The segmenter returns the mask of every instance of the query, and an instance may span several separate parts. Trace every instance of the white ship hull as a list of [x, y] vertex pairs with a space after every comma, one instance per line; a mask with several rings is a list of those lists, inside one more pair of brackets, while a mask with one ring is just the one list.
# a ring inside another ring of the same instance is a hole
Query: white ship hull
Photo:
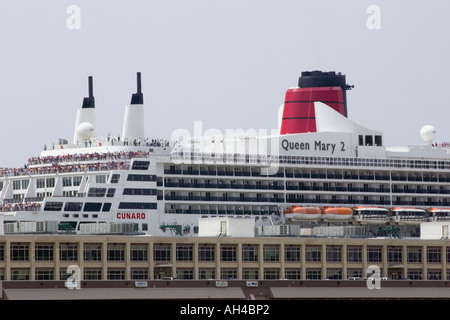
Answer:
[[[417, 224], [428, 220], [428, 213], [419, 219], [390, 215], [381, 219], [360, 215], [321, 214], [316, 216], [306, 215], [283, 215], [284, 211], [291, 206], [341, 207], [376, 206], [389, 209], [400, 206], [414, 206], [424, 209], [450, 206], [450, 149], [446, 146], [425, 145], [421, 146], [383, 147], [381, 133], [358, 125], [325, 103], [312, 100], [316, 132], [284, 133], [261, 135], [253, 131], [241, 132], [233, 135], [190, 137], [181, 143], [176, 141], [145, 139], [142, 120], [143, 100], [139, 81], [139, 90], [127, 107], [122, 137], [96, 137], [92, 91], [78, 112], [73, 143], [62, 139], [56, 144], [29, 160], [25, 167], [1, 170], [0, 195], [2, 212], [15, 213], [4, 217], [6, 230], [18, 230], [21, 222], [40, 223], [40, 229], [46, 222], [47, 231], [109, 233], [122, 231], [155, 235], [198, 235], [198, 220], [204, 217], [231, 216], [255, 218], [255, 225], [272, 225], [292, 221], [315, 220], [340, 223], [401, 224]], [[291, 105], [299, 101], [286, 101], [285, 110]], [[283, 121], [299, 118], [284, 116]], [[291, 130], [285, 125], [283, 130]]]

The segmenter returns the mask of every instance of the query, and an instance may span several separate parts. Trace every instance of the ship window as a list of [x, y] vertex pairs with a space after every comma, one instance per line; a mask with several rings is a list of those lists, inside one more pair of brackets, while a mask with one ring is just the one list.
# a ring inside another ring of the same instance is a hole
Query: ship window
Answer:
[[125, 188], [123, 192], [123, 195], [156, 195], [156, 189], [135, 188]]
[[63, 187], [73, 186], [72, 185], [72, 177], [63, 177]]
[[375, 138], [375, 145], [378, 146], [382, 146], [382, 136], [378, 135], [376, 135]]
[[67, 211], [81, 211], [83, 204], [82, 202], [67, 202], [65, 205], [64, 210]]
[[13, 190], [19, 190], [20, 188], [20, 180], [14, 180], [13, 183]]
[[44, 211], [61, 211], [63, 204], [63, 202], [46, 202], [44, 207]]
[[372, 146], [373, 144], [373, 136], [370, 135], [366, 135], [365, 138], [365, 145], [368, 146]]
[[107, 177], [107, 175], [96, 175], [96, 183], [106, 183]]
[[111, 179], [111, 183], [118, 183], [119, 179], [120, 179], [120, 175], [118, 174], [113, 174]]
[[102, 212], [109, 212], [111, 207], [111, 203], [104, 203], [103, 205]]
[[147, 203], [129, 202], [121, 202], [119, 205], [119, 209], [156, 209], [156, 203]]
[[103, 203], [85, 203], [83, 211], [88, 212], [99, 212], [101, 208], [102, 204]]
[[45, 188], [45, 179], [43, 178], [39, 178], [41, 179], [36, 179], [36, 188]]
[[73, 178], [73, 186], [78, 186], [80, 185], [82, 180], [82, 176], [76, 176], [74, 177]]
[[132, 170], [148, 170], [150, 163], [150, 161], [133, 161]]
[[359, 143], [360, 147], [362, 145], [364, 145], [363, 138], [363, 136], [361, 135], [359, 135]]
[[129, 174], [127, 178], [127, 181], [156, 181], [156, 175], [147, 175], [133, 174]]
[[107, 188], [90, 188], [88, 193], [88, 197], [104, 197], [106, 193]]
[[55, 186], [55, 178], [46, 178], [46, 187], [51, 188]]
[[108, 197], [114, 197], [116, 189], [114, 188], [109, 188], [106, 195]]

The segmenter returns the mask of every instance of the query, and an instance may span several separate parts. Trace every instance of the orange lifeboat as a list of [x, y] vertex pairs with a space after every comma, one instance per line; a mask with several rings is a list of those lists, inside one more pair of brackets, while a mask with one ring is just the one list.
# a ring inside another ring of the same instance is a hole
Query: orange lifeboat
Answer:
[[392, 209], [392, 217], [393, 221], [398, 223], [401, 224], [417, 224], [421, 222], [421, 221], [425, 221], [427, 217], [425, 210], [418, 208], [412, 208], [396, 207]]
[[326, 221], [344, 221], [352, 219], [353, 211], [351, 208], [343, 207], [328, 207], [323, 210], [322, 214], [322, 218]]
[[369, 206], [357, 206], [354, 210], [354, 216], [355, 220], [360, 222], [363, 223], [384, 223], [388, 221], [389, 219], [389, 211], [388, 209], [383, 207]]
[[430, 208], [429, 207], [428, 212], [430, 215], [432, 221], [449, 221], [450, 219], [450, 208]]
[[321, 211], [319, 207], [315, 207], [292, 206], [285, 210], [284, 215], [285, 213], [285, 218], [291, 220], [295, 221], [306, 220], [315, 220], [319, 219], [321, 215]]

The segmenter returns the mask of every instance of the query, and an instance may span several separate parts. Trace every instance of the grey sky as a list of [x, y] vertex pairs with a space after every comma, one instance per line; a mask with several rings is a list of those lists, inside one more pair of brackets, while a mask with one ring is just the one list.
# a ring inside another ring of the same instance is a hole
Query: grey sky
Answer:
[[[146, 134], [148, 138], [169, 138], [173, 130], [180, 128], [193, 129], [193, 121], [202, 120], [204, 129], [213, 128], [271, 129], [277, 127], [277, 110], [284, 100], [286, 89], [296, 85], [301, 72], [309, 70], [339, 71], [347, 75], [347, 83], [356, 85], [347, 95], [349, 118], [368, 128], [383, 131], [385, 145], [422, 144], [419, 131], [424, 124], [434, 125], [437, 131], [436, 142], [450, 141], [449, 111], [450, 97], [450, 2], [446, 0], [408, 1], [327, 0], [319, 1], [287, 0], [276, 1], [257, 0], [88, 1], [84, 0], [32, 1], [3, 0], [0, 4], [0, 74], [1, 142], [0, 167], [18, 167], [60, 138], [73, 139], [76, 112], [87, 93], [87, 76], [93, 75], [97, 115], [97, 133], [101, 135], [121, 133], [125, 106], [136, 89], [136, 71], [142, 72], [145, 112]], [[366, 25], [369, 4], [380, 7], [381, 29], [369, 30]], [[70, 15], [66, 11], [71, 4], [80, 7], [80, 29], [71, 30], [65, 25]]]

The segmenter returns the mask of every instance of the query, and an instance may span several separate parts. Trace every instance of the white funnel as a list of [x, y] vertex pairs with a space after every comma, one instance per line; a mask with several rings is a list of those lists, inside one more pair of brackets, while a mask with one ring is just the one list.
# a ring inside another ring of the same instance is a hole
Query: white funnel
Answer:
[[132, 95], [131, 104], [126, 106], [125, 111], [124, 122], [123, 126], [122, 137], [123, 141], [127, 141], [131, 146], [136, 140], [136, 142], [140, 140], [142, 141], [145, 139], [144, 120], [144, 114], [143, 95], [141, 89], [141, 74], [139, 71], [137, 74], [137, 93]]
[[86, 141], [95, 136], [96, 117], [95, 116], [95, 99], [93, 95], [93, 89], [92, 76], [89, 76], [88, 81], [89, 79], [89, 97], [84, 97], [82, 108], [78, 109], [76, 119], [74, 134], [73, 144], [82, 144]]

